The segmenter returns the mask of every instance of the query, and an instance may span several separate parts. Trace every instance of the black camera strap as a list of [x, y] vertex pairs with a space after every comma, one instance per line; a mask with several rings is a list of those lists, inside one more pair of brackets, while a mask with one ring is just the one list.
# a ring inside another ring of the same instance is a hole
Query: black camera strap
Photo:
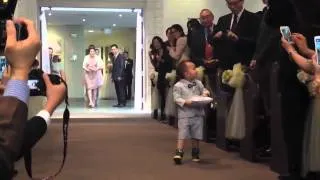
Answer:
[[66, 86], [66, 91], [65, 102], [66, 106], [63, 115], [63, 121], [62, 125], [63, 133], [63, 141], [64, 145], [63, 150], [63, 157], [61, 165], [59, 169], [54, 175], [48, 176], [44, 178], [33, 178], [32, 175], [32, 157], [31, 148], [24, 156], [24, 161], [26, 170], [29, 176], [32, 180], [49, 180], [53, 179], [58, 175], [60, 174], [64, 166], [66, 159], [67, 155], [68, 139], [68, 129], [69, 125], [70, 113], [68, 108], [69, 104], [68, 99], [68, 87], [66, 82], [61, 78], [60, 77], [61, 82]]

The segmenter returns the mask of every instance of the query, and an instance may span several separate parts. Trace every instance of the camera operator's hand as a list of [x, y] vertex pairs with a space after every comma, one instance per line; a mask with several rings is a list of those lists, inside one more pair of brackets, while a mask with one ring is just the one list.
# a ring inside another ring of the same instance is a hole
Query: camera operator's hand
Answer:
[[[6, 25], [7, 37], [5, 51], [5, 55], [12, 69], [12, 74], [11, 79], [22, 80], [28, 80], [28, 74], [31, 68], [33, 62], [36, 56], [40, 49], [40, 39], [37, 33], [32, 21], [24, 18], [19, 18], [14, 21], [8, 20]], [[20, 41], [16, 41], [16, 29], [14, 23], [25, 24], [28, 34], [27, 39]]]
[[49, 112], [50, 116], [53, 113], [57, 106], [59, 106], [61, 103], [65, 98], [66, 92], [66, 88], [64, 84], [62, 83], [58, 84], [60, 85], [55, 85], [51, 83], [49, 76], [47, 74], [43, 74], [44, 81], [46, 86], [46, 91], [47, 101], [44, 107], [45, 110]]

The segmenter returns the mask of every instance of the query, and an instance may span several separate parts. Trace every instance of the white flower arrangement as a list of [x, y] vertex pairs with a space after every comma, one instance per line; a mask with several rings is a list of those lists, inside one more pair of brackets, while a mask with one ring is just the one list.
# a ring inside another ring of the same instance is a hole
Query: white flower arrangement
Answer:
[[297, 76], [298, 80], [304, 84], [306, 84], [311, 81], [313, 80], [313, 76], [301, 70], [299, 72], [298, 70]]
[[315, 96], [319, 94], [320, 94], [320, 79], [315, 77], [314, 75], [311, 75], [301, 70], [299, 72], [298, 70], [297, 76], [298, 80], [302, 83], [306, 85], [310, 94], [310, 96]]
[[197, 79], [201, 81], [203, 80], [204, 74], [204, 67], [201, 66], [196, 68], [197, 74]]
[[158, 72], [153, 72], [149, 75], [151, 76], [149, 77], [152, 83], [152, 86], [155, 86], [158, 80]]
[[156, 75], [155, 74], [157, 73], [153, 72], [150, 74], [150, 79], [151, 81], [155, 79]]
[[237, 88], [242, 88], [244, 84], [245, 80], [245, 74], [242, 67], [241, 63], [238, 63], [233, 66], [233, 70], [225, 70], [222, 75], [222, 83], [229, 85], [230, 87]]
[[165, 78], [169, 81], [169, 85], [172, 86], [173, 86], [176, 80], [176, 70], [172, 70], [170, 73], [166, 73], [166, 74]]

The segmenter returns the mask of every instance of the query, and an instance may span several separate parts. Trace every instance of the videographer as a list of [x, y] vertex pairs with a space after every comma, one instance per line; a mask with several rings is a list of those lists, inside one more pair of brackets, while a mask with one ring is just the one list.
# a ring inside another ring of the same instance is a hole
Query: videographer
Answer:
[[[27, 82], [29, 73], [36, 56], [40, 49], [40, 40], [32, 21], [22, 18], [20, 18], [13, 21], [8, 20], [6, 24], [7, 37], [5, 50], [4, 53], [11, 68], [11, 72], [9, 80], [5, 85], [4, 95], [0, 99], [0, 179], [3, 180], [12, 179], [14, 167], [14, 162], [22, 157], [25, 152], [29, 151], [44, 134], [50, 121], [50, 117], [56, 108], [62, 101], [65, 97], [66, 88], [62, 83], [58, 85], [53, 85], [50, 80], [48, 75], [44, 74], [43, 77], [46, 87], [47, 101], [43, 109], [34, 117], [27, 121], [27, 115], [28, 109], [27, 104], [29, 96], [29, 88]], [[14, 23], [25, 24], [28, 34], [27, 39], [20, 41], [16, 41], [16, 31]]]

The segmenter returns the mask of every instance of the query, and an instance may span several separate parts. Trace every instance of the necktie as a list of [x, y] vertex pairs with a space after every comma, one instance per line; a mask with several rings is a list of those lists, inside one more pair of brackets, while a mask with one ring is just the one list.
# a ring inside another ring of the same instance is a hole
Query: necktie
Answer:
[[212, 35], [211, 32], [210, 28], [205, 28], [205, 35], [206, 41], [208, 41], [208, 37]]
[[194, 83], [188, 84], [188, 88], [192, 88], [192, 87], [196, 86], [196, 82], [192, 82]]
[[238, 22], [238, 17], [235, 13], [234, 15], [233, 22], [231, 27], [231, 31], [234, 32], [235, 32]]
[[213, 49], [211, 45], [209, 44], [208, 39], [209, 36], [212, 36], [210, 28], [206, 28], [205, 30], [206, 34], [205, 51], [204, 58], [207, 60], [211, 60], [213, 56]]

